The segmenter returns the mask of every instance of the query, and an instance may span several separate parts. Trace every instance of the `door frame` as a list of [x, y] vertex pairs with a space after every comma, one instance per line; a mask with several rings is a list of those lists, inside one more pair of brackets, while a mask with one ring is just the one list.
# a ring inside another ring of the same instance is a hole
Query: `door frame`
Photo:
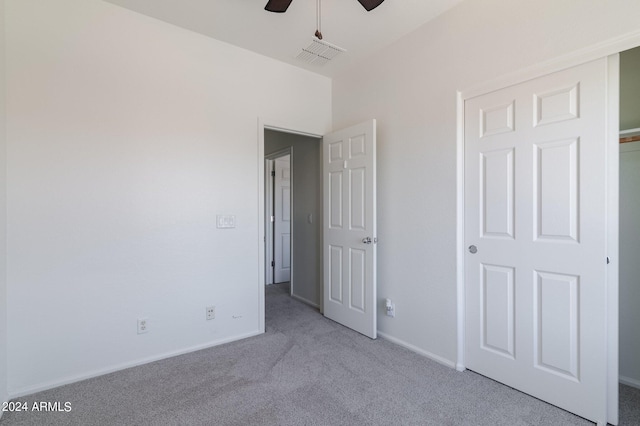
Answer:
[[[266, 240], [264, 215], [265, 217], [265, 168], [264, 137], [265, 129], [317, 138], [322, 138], [324, 135], [302, 128], [298, 128], [294, 125], [284, 123], [280, 120], [266, 119], [259, 116], [257, 120], [257, 160], [258, 180], [257, 184], [258, 200], [257, 210], [258, 216], [258, 234], [257, 238], [258, 250], [258, 284], [256, 288], [258, 299], [258, 329], [259, 333], [265, 333], [265, 246]], [[320, 300], [320, 308], [322, 313], [322, 300]], [[322, 220], [322, 216], [318, 219]]]
[[464, 191], [465, 150], [464, 119], [465, 100], [598, 59], [607, 58], [608, 65], [607, 112], [607, 180], [606, 184], [607, 200], [607, 253], [611, 262], [607, 269], [607, 396], [607, 422], [614, 424], [618, 424], [618, 317], [619, 313], [618, 292], [618, 242], [619, 236], [618, 223], [619, 171], [619, 52], [640, 46], [640, 31], [636, 31], [569, 54], [456, 92], [456, 168], [457, 205], [456, 214], [456, 273], [457, 313], [457, 337], [456, 370], [465, 371], [465, 299], [464, 295], [465, 257], [464, 222], [465, 218]]
[[[275, 250], [274, 225], [269, 226], [270, 222], [268, 215], [269, 210], [275, 215], [274, 195], [273, 180], [269, 185], [269, 174], [271, 170], [275, 170], [275, 160], [288, 155], [290, 159], [290, 217], [293, 218], [293, 189], [294, 185], [293, 178], [293, 147], [291, 146], [277, 151], [271, 154], [265, 155], [265, 207], [264, 213], [265, 235], [265, 285], [267, 281], [267, 261], [269, 253], [274, 260], [275, 258]], [[290, 294], [293, 295], [293, 260], [294, 256], [293, 245], [293, 221], [291, 221], [290, 238]], [[271, 284], [276, 283], [273, 275]], [[274, 276], [275, 268], [271, 270]]]

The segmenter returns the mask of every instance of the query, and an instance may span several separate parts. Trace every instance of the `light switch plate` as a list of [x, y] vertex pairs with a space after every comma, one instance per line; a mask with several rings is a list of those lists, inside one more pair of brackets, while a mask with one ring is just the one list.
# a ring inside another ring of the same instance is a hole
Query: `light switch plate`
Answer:
[[217, 228], [225, 229], [234, 228], [235, 228], [236, 224], [234, 215], [217, 215], [216, 220]]

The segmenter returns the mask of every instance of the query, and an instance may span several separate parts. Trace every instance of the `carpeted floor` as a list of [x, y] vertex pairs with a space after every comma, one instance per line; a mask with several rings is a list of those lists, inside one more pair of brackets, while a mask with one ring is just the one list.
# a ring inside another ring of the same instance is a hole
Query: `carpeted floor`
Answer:
[[[322, 317], [316, 310], [289, 297], [285, 285], [268, 286], [267, 295], [267, 333], [252, 338], [144, 365], [50, 390], [19, 399], [31, 404], [35, 401], [71, 402], [72, 411], [67, 413], [19, 412], [5, 414], [0, 423], [4, 425], [387, 425], [588, 425], [592, 423], [472, 372], [459, 373], [382, 339], [373, 341]], [[640, 390], [621, 386], [621, 425], [640, 425]]]

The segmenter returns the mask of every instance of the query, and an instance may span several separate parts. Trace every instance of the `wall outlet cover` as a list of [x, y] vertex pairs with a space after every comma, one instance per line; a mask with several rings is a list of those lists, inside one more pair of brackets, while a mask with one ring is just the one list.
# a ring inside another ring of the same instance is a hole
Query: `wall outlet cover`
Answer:
[[215, 319], [215, 306], [210, 306], [206, 307], [206, 319], [209, 320]]
[[141, 318], [137, 320], [137, 334], [143, 334], [148, 332], [149, 330], [149, 324], [148, 319], [144, 318]]

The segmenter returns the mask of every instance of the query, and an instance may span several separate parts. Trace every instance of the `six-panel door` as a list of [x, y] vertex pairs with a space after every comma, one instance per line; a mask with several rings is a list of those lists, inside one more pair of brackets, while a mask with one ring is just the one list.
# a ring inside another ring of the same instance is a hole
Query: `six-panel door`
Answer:
[[599, 60], [471, 99], [465, 102], [465, 242], [478, 248], [476, 253], [467, 252], [465, 260], [466, 337], [465, 342], [465, 363], [468, 368], [594, 421], [606, 419], [606, 292], [605, 213], [606, 84], [606, 60]]
[[329, 318], [372, 338], [376, 338], [376, 245], [375, 176], [375, 119], [323, 137], [324, 230], [323, 234], [324, 254], [324, 314]]

